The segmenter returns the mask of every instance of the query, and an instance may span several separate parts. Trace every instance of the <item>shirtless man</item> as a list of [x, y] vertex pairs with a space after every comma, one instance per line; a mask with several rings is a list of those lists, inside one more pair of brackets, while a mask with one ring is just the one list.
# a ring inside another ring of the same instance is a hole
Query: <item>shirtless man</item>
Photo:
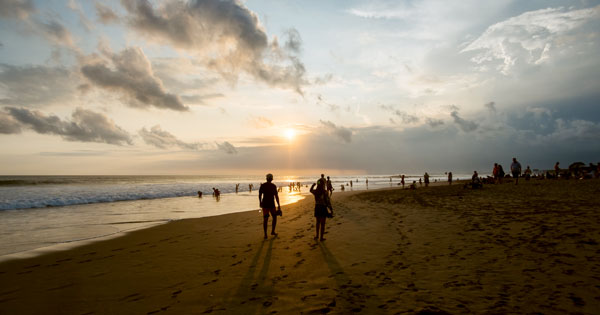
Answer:
[[[266, 177], [267, 182], [262, 184], [259, 189], [259, 204], [262, 209], [263, 213], [263, 218], [264, 238], [267, 239], [267, 230], [268, 220], [270, 215], [273, 217], [271, 235], [276, 236], [275, 230], [277, 222], [277, 215], [281, 213], [281, 208], [276, 185], [272, 183], [273, 179], [273, 174], [267, 174]], [[277, 212], [275, 206], [275, 199], [277, 202]]]

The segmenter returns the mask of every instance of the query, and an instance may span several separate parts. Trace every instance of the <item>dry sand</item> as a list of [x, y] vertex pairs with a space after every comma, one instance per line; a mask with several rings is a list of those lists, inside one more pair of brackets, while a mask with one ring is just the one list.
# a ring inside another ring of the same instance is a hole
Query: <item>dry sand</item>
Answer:
[[332, 201], [337, 216], [327, 222], [327, 241], [314, 241], [313, 201], [308, 199], [286, 207], [278, 225], [279, 237], [262, 240], [262, 217], [257, 211], [175, 222], [70, 250], [27, 259], [0, 263], [0, 314], [187, 314], [210, 313], [235, 314], [360, 313], [371, 314], [420, 313], [491, 313], [600, 314], [600, 181], [532, 181], [518, 184], [486, 185], [483, 190], [463, 190], [461, 185], [432, 187], [425, 189], [335, 193]]

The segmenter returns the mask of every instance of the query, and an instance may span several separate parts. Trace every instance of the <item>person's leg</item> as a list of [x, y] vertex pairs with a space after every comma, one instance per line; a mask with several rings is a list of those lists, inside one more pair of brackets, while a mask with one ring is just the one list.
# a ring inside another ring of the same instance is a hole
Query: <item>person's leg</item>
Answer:
[[315, 240], [319, 238], [320, 221], [320, 218], [318, 217], [316, 217], [316, 235], [314, 239], [315, 239]]
[[267, 236], [267, 230], [268, 220], [268, 216], [264, 216], [263, 226], [264, 230], [264, 237], [265, 239], [269, 238]]
[[275, 233], [276, 226], [277, 224], [277, 215], [273, 215], [272, 226], [272, 228], [271, 235], [275, 235], [276, 237], [277, 233]]
[[323, 241], [325, 240], [324, 236], [324, 232], [325, 228], [326, 217], [319, 218], [321, 221], [320, 227], [320, 231], [321, 237], [320, 235], [320, 240]]

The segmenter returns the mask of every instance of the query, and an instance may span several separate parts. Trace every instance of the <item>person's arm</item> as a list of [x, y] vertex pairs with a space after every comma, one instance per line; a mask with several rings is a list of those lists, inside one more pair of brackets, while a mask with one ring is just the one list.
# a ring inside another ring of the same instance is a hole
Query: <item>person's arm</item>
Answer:
[[262, 206], [262, 197], [263, 193], [262, 188], [262, 184], [261, 187], [259, 190], [258, 199], [259, 197], [259, 205]]
[[310, 192], [313, 193], [315, 185], [317, 184], [315, 183], [314, 182], [310, 188]]
[[275, 198], [277, 202], [278, 208], [278, 210], [281, 210], [280, 202], [279, 197], [276, 189]]

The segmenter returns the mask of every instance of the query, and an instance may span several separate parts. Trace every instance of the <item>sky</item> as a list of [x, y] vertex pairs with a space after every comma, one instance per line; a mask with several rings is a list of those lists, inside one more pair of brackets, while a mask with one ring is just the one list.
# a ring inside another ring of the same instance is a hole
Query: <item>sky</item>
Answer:
[[490, 172], [495, 161], [508, 167], [513, 157], [535, 169], [551, 169], [557, 160], [565, 167], [576, 161], [599, 163], [600, 157], [600, 1], [439, 0], [361, 1], [255, 0], [182, 0], [60, 1], [0, 0], [0, 175], [34, 175], [265, 174], [391, 174]]

